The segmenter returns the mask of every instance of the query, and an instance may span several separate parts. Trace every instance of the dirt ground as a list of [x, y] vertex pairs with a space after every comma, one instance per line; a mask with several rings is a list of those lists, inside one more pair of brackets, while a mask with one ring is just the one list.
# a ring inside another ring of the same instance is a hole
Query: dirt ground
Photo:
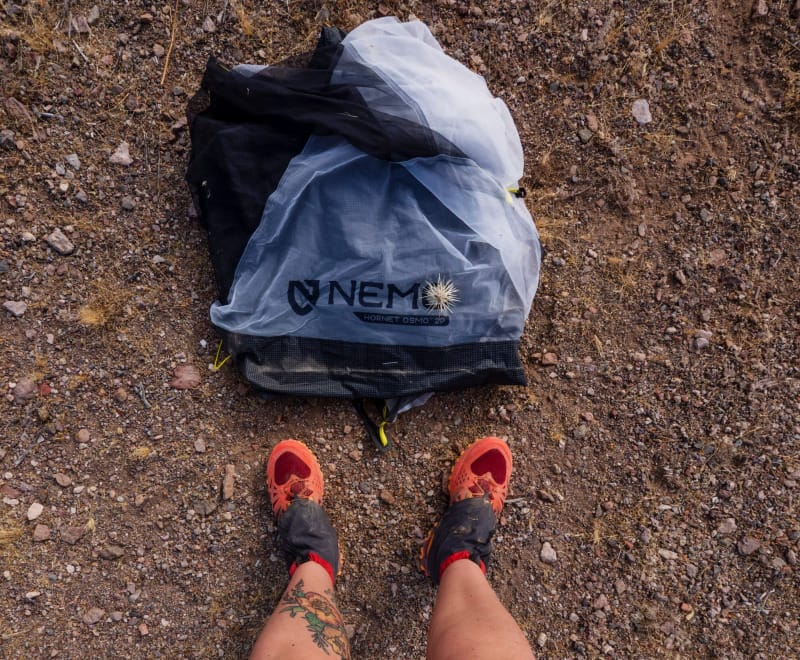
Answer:
[[[344, 570], [336, 589], [357, 658], [422, 658], [435, 590], [415, 569], [419, 540], [445, 508], [442, 481], [460, 450], [474, 438], [491, 433], [507, 438], [516, 458], [510, 498], [500, 524], [489, 578], [540, 656], [795, 658], [800, 647], [800, 512], [799, 267], [800, 5], [794, 0], [555, 0], [358, 2], [354, 0], [181, 0], [177, 3], [10, 0], [0, 16], [0, 389], [0, 657], [234, 658], [244, 656], [286, 583], [262, 478], [267, 450], [284, 436], [303, 439], [318, 453], [326, 476], [328, 510], [342, 537]], [[226, 62], [272, 63], [309, 50], [322, 23], [348, 28], [382, 14], [425, 20], [449, 54], [481, 73], [512, 110], [525, 147], [527, 201], [548, 252], [521, 351], [530, 386], [485, 388], [437, 396], [392, 426], [393, 451], [377, 456], [349, 403], [329, 400], [262, 401], [228, 363], [212, 371], [219, 339], [207, 317], [215, 292], [205, 237], [191, 210], [184, 178], [189, 149], [184, 110], [212, 52]], [[199, 368], [200, 384], [184, 391], [169, 384], [181, 364]], [[641, 124], [632, 113], [645, 100], [652, 121]], [[546, 542], [556, 557], [541, 557]]]

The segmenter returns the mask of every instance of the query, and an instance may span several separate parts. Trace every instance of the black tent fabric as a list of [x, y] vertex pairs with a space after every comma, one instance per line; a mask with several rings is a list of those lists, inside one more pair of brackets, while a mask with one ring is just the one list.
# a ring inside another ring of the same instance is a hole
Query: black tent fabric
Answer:
[[[521, 145], [505, 106], [489, 94], [482, 80], [445, 55], [423, 24], [381, 19], [366, 23], [348, 35], [326, 28], [306, 67], [239, 67], [229, 70], [211, 58], [190, 111], [192, 153], [187, 178], [199, 215], [208, 232], [210, 254], [218, 285], [218, 299], [210, 312], [240, 370], [251, 383], [271, 394], [389, 399], [484, 384], [525, 384], [517, 345], [537, 285], [540, 253], [535, 228], [522, 202], [511, 195], [522, 170]], [[444, 86], [455, 77], [452, 100]]]

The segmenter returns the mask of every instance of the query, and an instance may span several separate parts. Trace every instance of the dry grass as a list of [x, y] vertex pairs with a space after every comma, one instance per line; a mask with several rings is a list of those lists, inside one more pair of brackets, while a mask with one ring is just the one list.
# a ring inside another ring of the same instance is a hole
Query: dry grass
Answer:
[[90, 328], [102, 328], [106, 326], [112, 321], [119, 317], [122, 312], [125, 302], [129, 297], [129, 293], [124, 287], [111, 285], [107, 283], [96, 283], [89, 296], [89, 301], [78, 309], [78, 319], [81, 324]]
[[255, 31], [252, 21], [248, 13], [239, 0], [231, 0], [230, 5], [231, 9], [239, 23], [243, 35], [247, 37], [251, 37], [254, 35]]

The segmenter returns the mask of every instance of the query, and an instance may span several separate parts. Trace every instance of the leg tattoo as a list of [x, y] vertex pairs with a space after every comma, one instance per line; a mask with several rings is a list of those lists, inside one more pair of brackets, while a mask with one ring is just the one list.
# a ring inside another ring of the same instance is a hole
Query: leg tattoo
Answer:
[[294, 586], [292, 590], [284, 595], [282, 602], [286, 607], [281, 612], [288, 612], [293, 619], [298, 613], [306, 620], [308, 631], [312, 633], [312, 638], [316, 645], [327, 654], [334, 653], [346, 659], [350, 659], [350, 652], [343, 618], [332, 602], [333, 593], [326, 589], [326, 596], [313, 592], [303, 590], [303, 580], [299, 580]]

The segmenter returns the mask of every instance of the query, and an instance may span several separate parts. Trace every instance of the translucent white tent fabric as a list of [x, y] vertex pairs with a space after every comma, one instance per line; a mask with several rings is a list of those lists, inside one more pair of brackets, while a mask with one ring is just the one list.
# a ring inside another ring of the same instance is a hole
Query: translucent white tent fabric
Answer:
[[[228, 305], [212, 305], [211, 317], [214, 324], [231, 332], [260, 336], [289, 335], [371, 343], [438, 346], [492, 340], [511, 340], [520, 337], [538, 281], [540, 249], [534, 225], [522, 201], [512, 197], [471, 160], [444, 156], [397, 163], [375, 159], [338, 138], [312, 138], [303, 153], [292, 161], [275, 193], [269, 198], [261, 225], [252, 236], [239, 263]], [[449, 316], [433, 315], [422, 304], [424, 286], [442, 277], [454, 284], [458, 300]], [[293, 281], [308, 290], [317, 282], [317, 295], [294, 291], [294, 308], [286, 294]], [[296, 307], [310, 308], [308, 313], [298, 314]], [[362, 282], [375, 283], [364, 290]]]
[[[348, 34], [342, 43], [343, 50], [332, 77], [332, 83], [356, 85], [372, 109], [409, 119], [428, 126], [454, 144], [506, 187], [514, 186], [523, 175], [523, 151], [516, 127], [505, 103], [491, 94], [483, 78], [445, 54], [427, 27], [420, 21], [402, 23], [392, 16], [366, 22]], [[363, 87], [362, 70], [358, 65], [362, 65], [380, 77], [396, 92], [396, 96], [383, 94], [375, 87]]]

